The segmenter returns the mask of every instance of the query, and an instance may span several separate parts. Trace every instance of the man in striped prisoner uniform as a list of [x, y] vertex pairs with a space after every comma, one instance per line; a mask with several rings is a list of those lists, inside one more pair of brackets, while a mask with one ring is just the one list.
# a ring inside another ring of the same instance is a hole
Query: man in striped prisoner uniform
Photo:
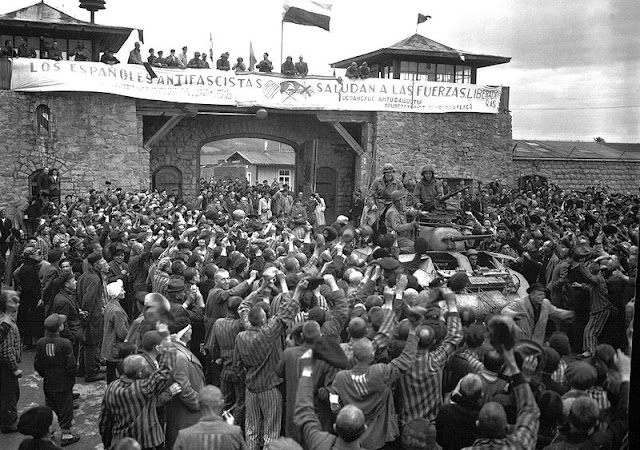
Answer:
[[[273, 317], [267, 323], [266, 314], [262, 307], [253, 305], [258, 296], [249, 295], [239, 306], [239, 314], [244, 323], [250, 323], [248, 330], [239, 333], [236, 340], [233, 362], [233, 371], [236, 375], [241, 372], [243, 366], [246, 370], [246, 408], [245, 431], [248, 450], [259, 450], [262, 446], [267, 447], [270, 441], [277, 439], [280, 434], [283, 402], [278, 386], [284, 381], [275, 373], [283, 351], [280, 341], [284, 332], [292, 322], [299, 309], [299, 289], [293, 297], [289, 293], [283, 272], [278, 272], [277, 279], [280, 284], [283, 298]], [[264, 282], [261, 287], [267, 287]]]
[[238, 314], [238, 308], [243, 299], [238, 296], [231, 296], [228, 301], [227, 317], [221, 318], [215, 321], [209, 334], [209, 339], [205, 345], [214, 363], [219, 359], [221, 367], [221, 390], [224, 397], [224, 410], [229, 410], [235, 405], [233, 413], [236, 421], [239, 425], [244, 425], [245, 388], [244, 381], [233, 372], [233, 359], [236, 337], [244, 328]]
[[[159, 359], [159, 368], [153, 371], [142, 355], [131, 355], [123, 361], [124, 376], [108, 385], [103, 398], [99, 421], [99, 429], [105, 449], [107, 449], [124, 437], [132, 437], [140, 443], [142, 449], [162, 448], [165, 439], [164, 431], [159, 422], [156, 409], [156, 398], [164, 391], [171, 380], [171, 374], [176, 364], [176, 348], [164, 349]], [[171, 390], [174, 395], [179, 391]]]
[[17, 312], [20, 300], [18, 294], [12, 290], [3, 290], [0, 295], [0, 431], [7, 433], [17, 432], [17, 405], [20, 395], [20, 390], [18, 378], [22, 377], [22, 372], [18, 365], [21, 361], [22, 353], [20, 335], [16, 322]]
[[462, 339], [462, 326], [456, 303], [455, 293], [445, 293], [444, 297], [448, 310], [446, 317], [446, 335], [441, 344], [431, 351], [430, 347], [434, 340], [435, 334], [432, 328], [427, 326], [423, 327], [418, 331], [419, 343], [418, 355], [413, 365], [403, 376], [400, 380], [400, 396], [401, 406], [400, 421], [403, 426], [412, 420], [421, 418], [433, 421], [437, 417], [442, 400], [442, 378], [445, 365], [455, 352], [458, 345]]

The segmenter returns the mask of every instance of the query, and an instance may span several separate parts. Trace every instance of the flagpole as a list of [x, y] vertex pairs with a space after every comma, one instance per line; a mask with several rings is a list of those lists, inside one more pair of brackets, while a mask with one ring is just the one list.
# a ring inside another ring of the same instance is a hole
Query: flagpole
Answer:
[[283, 39], [284, 21], [284, 17], [283, 20], [281, 22], [281, 37], [280, 56], [280, 66], [282, 66], [283, 60]]

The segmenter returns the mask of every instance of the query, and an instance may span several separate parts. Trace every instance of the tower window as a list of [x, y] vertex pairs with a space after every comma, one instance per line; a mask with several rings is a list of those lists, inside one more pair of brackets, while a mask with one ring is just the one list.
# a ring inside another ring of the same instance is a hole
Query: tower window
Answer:
[[37, 127], [38, 135], [43, 136], [49, 136], [51, 129], [50, 123], [51, 115], [49, 107], [41, 103], [36, 109], [36, 115]]

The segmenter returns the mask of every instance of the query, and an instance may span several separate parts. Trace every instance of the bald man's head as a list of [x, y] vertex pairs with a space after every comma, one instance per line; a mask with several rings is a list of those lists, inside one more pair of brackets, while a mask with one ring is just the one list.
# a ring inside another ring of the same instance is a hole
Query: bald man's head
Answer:
[[479, 413], [478, 419], [476, 425], [479, 432], [479, 436], [485, 438], [504, 438], [507, 434], [508, 426], [506, 414], [503, 406], [496, 402], [489, 402], [483, 406]]
[[362, 338], [354, 343], [353, 348], [353, 354], [356, 361], [360, 363], [370, 364], [373, 362], [375, 353], [371, 341], [367, 338]]
[[127, 356], [123, 361], [123, 371], [125, 375], [129, 378], [134, 379], [141, 379], [148, 378], [151, 373], [151, 368], [145, 358], [141, 355], [135, 355]]
[[201, 390], [198, 395], [198, 403], [200, 407], [203, 411], [212, 412], [219, 415], [222, 411], [224, 403], [224, 399], [221, 390], [217, 387], [210, 385], [205, 385]]
[[431, 347], [435, 339], [435, 331], [431, 326], [427, 325], [420, 325], [417, 330], [416, 333], [419, 339], [419, 348], [427, 348], [427, 349]]
[[319, 323], [313, 320], [311, 320], [303, 324], [302, 332], [305, 342], [311, 344], [318, 340], [321, 336], [321, 331]]
[[336, 434], [346, 442], [352, 442], [357, 440], [364, 432], [366, 429], [364, 413], [357, 407], [353, 405], [346, 405], [338, 413], [334, 427]]
[[357, 317], [350, 320], [348, 327], [349, 335], [354, 339], [359, 339], [366, 336], [367, 330], [367, 324], [364, 319], [360, 318], [361, 317]]

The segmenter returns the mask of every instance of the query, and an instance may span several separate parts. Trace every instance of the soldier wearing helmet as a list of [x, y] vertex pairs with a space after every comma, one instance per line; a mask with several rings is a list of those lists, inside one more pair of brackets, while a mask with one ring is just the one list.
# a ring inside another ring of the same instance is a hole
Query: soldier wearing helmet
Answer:
[[388, 209], [385, 218], [385, 224], [387, 232], [391, 232], [396, 234], [397, 243], [401, 253], [411, 253], [414, 249], [414, 233], [416, 226], [415, 222], [407, 222], [405, 210], [406, 190], [392, 192], [391, 197], [393, 203]]
[[391, 206], [392, 202], [391, 196], [394, 191], [404, 191], [404, 184], [394, 175], [395, 171], [393, 164], [387, 163], [383, 167], [383, 175], [373, 181], [369, 189], [367, 201], [368, 212], [366, 222], [369, 226], [370, 225], [380, 233], [384, 232], [383, 228], [385, 223], [384, 218], [388, 208]]
[[434, 177], [434, 168], [431, 166], [424, 166], [421, 171], [422, 178], [416, 185], [414, 192], [414, 198], [416, 202], [416, 208], [430, 211], [436, 208], [438, 202], [438, 198], [444, 197], [442, 186]]

